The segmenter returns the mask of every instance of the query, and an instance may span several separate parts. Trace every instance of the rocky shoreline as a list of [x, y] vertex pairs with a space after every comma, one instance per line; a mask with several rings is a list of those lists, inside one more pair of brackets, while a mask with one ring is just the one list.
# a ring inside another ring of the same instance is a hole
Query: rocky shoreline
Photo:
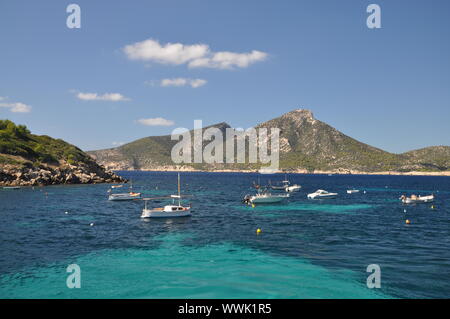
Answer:
[[64, 184], [86, 184], [109, 183], [120, 183], [127, 182], [127, 180], [115, 174], [114, 172], [105, 170], [102, 166], [93, 167], [92, 165], [81, 164], [75, 165], [65, 164], [67, 165], [55, 166], [41, 165], [37, 166], [29, 165], [20, 166], [14, 165], [0, 165], [0, 186], [42, 186]]
[[[368, 172], [349, 170], [336, 170], [326, 171], [318, 170], [310, 171], [303, 169], [298, 169], [294, 170], [282, 170], [274, 172], [276, 173], [303, 174], [334, 175], [381, 175], [404, 176], [450, 176], [450, 171], [409, 171], [405, 172], [393, 171]], [[140, 171], [163, 172], [200, 172], [223, 173], [259, 173], [259, 170], [241, 170], [225, 169], [207, 170], [195, 169], [191, 167], [183, 166], [165, 166], [152, 169], [145, 169], [135, 170], [125, 169], [122, 171]], [[120, 169], [115, 169], [115, 171], [120, 171]]]

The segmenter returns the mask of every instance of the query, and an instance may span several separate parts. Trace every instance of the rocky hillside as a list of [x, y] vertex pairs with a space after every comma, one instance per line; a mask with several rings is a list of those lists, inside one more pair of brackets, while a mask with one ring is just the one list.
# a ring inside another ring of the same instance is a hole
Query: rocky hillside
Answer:
[[[450, 147], [443, 146], [426, 148], [401, 154], [393, 154], [358, 141], [346, 135], [327, 124], [316, 119], [309, 110], [298, 109], [258, 125], [254, 128], [280, 128], [280, 169], [291, 170], [349, 172], [374, 172], [397, 171], [401, 172], [416, 171], [445, 171], [450, 170]], [[113, 169], [169, 169], [174, 166], [170, 157], [172, 147], [176, 142], [170, 140], [170, 135], [165, 136], [147, 137], [117, 148], [88, 152], [103, 165]], [[256, 169], [265, 165], [253, 165], [247, 164], [184, 165], [200, 169], [212, 170], [217, 169]], [[215, 125], [223, 131], [229, 126], [225, 123]]]
[[8, 120], [0, 120], [0, 185], [6, 186], [15, 186], [64, 184], [125, 182], [122, 178], [100, 166], [89, 156], [78, 148], [60, 139], [54, 139], [50, 137], [31, 134], [29, 130], [24, 126], [15, 124]]
[[329, 125], [314, 118], [313, 114], [308, 110], [299, 109], [285, 114], [279, 117], [263, 123], [257, 126], [269, 128], [276, 127], [280, 129], [280, 165], [286, 169], [292, 169], [303, 168], [309, 170], [345, 170], [368, 171], [383, 171], [400, 169], [402, 159], [401, 155], [392, 154], [382, 150], [360, 142], [342, 133]]
[[[173, 147], [178, 141], [171, 140], [171, 135], [155, 136], [143, 138], [121, 146], [116, 148], [88, 152], [94, 159], [109, 169], [120, 170], [126, 170], [130, 169], [135, 170], [141, 169], [168, 168], [175, 166], [171, 159], [171, 151]], [[231, 127], [226, 123], [221, 123], [203, 128], [203, 131], [211, 127], [215, 127], [222, 131], [225, 137], [226, 128]], [[206, 169], [207, 165], [198, 165], [192, 164], [191, 167], [198, 168], [202, 168]], [[191, 136], [193, 134], [194, 130], [191, 130]]]
[[433, 146], [425, 148], [404, 153], [404, 157], [406, 157], [406, 165], [412, 170], [416, 170], [425, 169], [435, 171], [437, 170], [440, 171], [448, 170], [450, 167], [450, 146]]

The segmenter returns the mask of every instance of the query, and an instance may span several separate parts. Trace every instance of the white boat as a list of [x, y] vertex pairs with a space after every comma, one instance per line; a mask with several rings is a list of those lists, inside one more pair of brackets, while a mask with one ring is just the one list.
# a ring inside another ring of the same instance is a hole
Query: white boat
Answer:
[[350, 194], [359, 193], [360, 191], [356, 189], [351, 189], [346, 191], [348, 192], [346, 193]]
[[297, 184], [293, 184], [292, 186], [290, 182], [287, 178], [287, 174], [285, 174], [285, 179], [282, 181], [277, 184], [279, 185], [272, 185], [270, 182], [270, 186], [272, 190], [283, 190], [287, 192], [295, 192], [300, 190], [301, 188], [301, 186]]
[[272, 185], [271, 181], [269, 181], [269, 185], [272, 190], [286, 190], [286, 188], [290, 185], [290, 181], [288, 180], [287, 179], [287, 174], [285, 174], [285, 179], [277, 184], [278, 185]]
[[3, 189], [8, 190], [17, 190], [21, 188], [18, 186], [4, 186]]
[[417, 203], [424, 203], [433, 202], [434, 200], [434, 195], [422, 196], [411, 195], [411, 197], [407, 197], [404, 195], [403, 194], [400, 198], [401, 201], [406, 204]]
[[334, 198], [339, 194], [335, 193], [331, 193], [327, 191], [319, 189], [316, 192], [308, 194], [307, 197], [309, 199], [321, 199], [330, 198]]
[[132, 183], [130, 183], [129, 192], [123, 193], [112, 193], [112, 189], [120, 188], [124, 186], [122, 185], [113, 185], [109, 191], [108, 189], [109, 197], [108, 195], [108, 200], [113, 201], [120, 201], [131, 200], [140, 199], [141, 197], [141, 193], [137, 193], [132, 191]]
[[289, 194], [276, 194], [274, 195], [267, 191], [268, 190], [263, 190], [254, 195], [246, 195], [243, 200], [244, 203], [251, 204], [261, 204], [278, 203], [289, 197]]
[[141, 193], [138, 193], [131, 192], [127, 193], [123, 193], [111, 194], [108, 196], [108, 200], [113, 201], [120, 201], [129, 200], [140, 199], [141, 197]]
[[285, 188], [285, 191], [288, 192], [295, 192], [300, 190], [301, 188], [301, 186], [297, 184], [296, 184], [289, 186]]
[[289, 186], [290, 182], [288, 181], [282, 181], [280, 184], [282, 185], [272, 185], [270, 182], [270, 186], [272, 190], [287, 190], [285, 189]]
[[[169, 197], [147, 198], [142, 199], [145, 201], [145, 206], [141, 214], [141, 218], [169, 218], [184, 217], [191, 216], [191, 211], [190, 213], [191, 206], [181, 206], [181, 200], [182, 196], [180, 193], [180, 176], [178, 173], [178, 195], [172, 195]], [[154, 199], [158, 199], [160, 198], [172, 198], [173, 202], [172, 205], [166, 205], [160, 208], [155, 208], [149, 209], [147, 206], [147, 202]], [[176, 204], [174, 199], [178, 199], [178, 203]]]

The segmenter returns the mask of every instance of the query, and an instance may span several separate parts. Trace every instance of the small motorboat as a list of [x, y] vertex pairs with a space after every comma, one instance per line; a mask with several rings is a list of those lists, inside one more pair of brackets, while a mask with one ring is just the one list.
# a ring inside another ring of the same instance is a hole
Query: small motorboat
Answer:
[[290, 183], [290, 182], [286, 179], [280, 182], [275, 185], [271, 185], [273, 184], [269, 181], [269, 185], [272, 190], [286, 190], [286, 189], [290, 184]]
[[419, 203], [424, 203], [433, 202], [434, 200], [434, 194], [426, 196], [421, 196], [411, 195], [411, 197], [406, 197], [408, 196], [403, 195], [399, 198], [402, 202], [406, 204]]
[[356, 189], [351, 189], [346, 191], [348, 195], [349, 194], [359, 193], [360, 191]]
[[140, 199], [141, 197], [141, 193], [138, 193], [131, 192], [127, 193], [123, 193], [111, 194], [108, 196], [108, 200], [113, 201], [118, 201], [131, 200]]
[[339, 194], [335, 193], [331, 193], [327, 191], [319, 189], [316, 192], [308, 194], [307, 197], [309, 199], [319, 199], [334, 198]]
[[301, 188], [301, 186], [297, 184], [291, 185], [290, 181], [287, 178], [287, 174], [285, 174], [285, 179], [275, 185], [272, 185], [270, 182], [270, 188], [273, 190], [283, 190], [287, 192], [292, 192], [299, 191]]
[[266, 189], [259, 191], [257, 194], [253, 195], [246, 195], [243, 200], [243, 202], [250, 205], [255, 204], [261, 204], [278, 203], [289, 197], [289, 194], [272, 194]]
[[293, 184], [295, 185], [287, 186], [285, 189], [286, 192], [296, 192], [300, 190], [301, 188], [301, 186], [297, 184]]
[[21, 188], [18, 186], [4, 186], [3, 189], [6, 190], [17, 190]]
[[[172, 195], [169, 197], [145, 198], [143, 199], [145, 202], [145, 206], [141, 214], [141, 218], [167, 218], [186, 217], [191, 216], [191, 205], [187, 206], [181, 206], [181, 200], [182, 196], [180, 193], [180, 176], [178, 173], [178, 195]], [[163, 198], [172, 198], [173, 200], [172, 205], [166, 205], [162, 207], [150, 209], [147, 207], [147, 203], [149, 200], [160, 199]], [[175, 203], [175, 199], [178, 199], [178, 204]]]
[[108, 200], [113, 201], [120, 201], [131, 200], [140, 199], [141, 197], [141, 193], [137, 193], [132, 191], [133, 185], [132, 187], [132, 183], [130, 183], [129, 192], [123, 193], [112, 193], [113, 188], [114, 189], [123, 187], [123, 185], [114, 185], [110, 187], [112, 188], [108, 190], [109, 196], [108, 195]]

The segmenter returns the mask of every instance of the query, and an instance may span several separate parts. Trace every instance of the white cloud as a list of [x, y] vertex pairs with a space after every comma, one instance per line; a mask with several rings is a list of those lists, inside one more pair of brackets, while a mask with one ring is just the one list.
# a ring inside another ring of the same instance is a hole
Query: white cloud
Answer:
[[87, 101], [109, 101], [113, 102], [126, 101], [131, 100], [119, 93], [107, 93], [100, 95], [96, 93], [86, 93], [78, 92], [76, 96], [79, 99]]
[[[13, 103], [0, 103], [0, 107], [7, 108], [12, 112], [17, 113], [26, 113], [31, 112], [32, 107], [23, 103], [17, 102]], [[3, 97], [2, 100], [4, 99]]]
[[236, 67], [245, 68], [252, 64], [256, 62], [263, 61], [267, 58], [268, 54], [260, 51], [254, 50], [252, 52], [248, 53], [221, 52], [214, 53], [211, 57], [208, 57], [199, 59], [195, 59], [189, 62], [188, 66], [191, 68], [204, 67], [210, 68], [227, 69], [232, 69]]
[[206, 80], [202, 79], [194, 79], [190, 81], [190, 83], [191, 87], [196, 88], [200, 87], [206, 84], [207, 82]]
[[209, 51], [209, 46], [202, 44], [188, 45], [184, 45], [180, 43], [168, 43], [162, 46], [157, 40], [149, 39], [144, 41], [125, 46], [123, 49], [129, 59], [136, 60], [152, 61], [165, 64], [173, 64], [177, 65], [186, 63], [194, 59], [202, 57]]
[[137, 122], [143, 125], [150, 126], [171, 126], [175, 124], [173, 121], [159, 117], [157, 118], [153, 118], [141, 119], [137, 120]]
[[199, 79], [179, 78], [174, 78], [170, 79], [168, 78], [160, 81], [160, 86], [165, 87], [173, 86], [178, 87], [189, 85], [193, 88], [197, 88], [202, 86], [206, 84], [208, 82], [207, 81], [203, 79]]
[[168, 43], [162, 46], [158, 41], [151, 39], [125, 46], [123, 49], [128, 58], [134, 60], [140, 60], [154, 62], [164, 64], [171, 64], [175, 65], [186, 64], [191, 68], [202, 68], [200, 67], [222, 69], [245, 68], [254, 63], [262, 61], [266, 59], [268, 54], [264, 52], [255, 50], [247, 53], [238, 53], [226, 51], [215, 52], [211, 51], [208, 45], [202, 44], [186, 45], [179, 43]]

